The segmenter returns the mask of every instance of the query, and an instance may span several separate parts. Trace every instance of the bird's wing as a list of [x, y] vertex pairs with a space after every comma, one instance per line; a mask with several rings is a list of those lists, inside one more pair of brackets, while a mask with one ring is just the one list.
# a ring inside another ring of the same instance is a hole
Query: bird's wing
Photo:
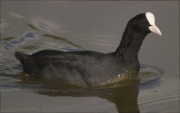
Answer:
[[105, 54], [101, 53], [92, 51], [84, 51], [68, 52], [64, 52], [58, 51], [52, 50], [54, 51], [45, 50], [47, 51], [41, 51], [32, 55], [32, 57], [33, 61], [39, 65], [46, 63], [62, 63], [73, 66], [78, 66], [82, 65], [86, 63], [94, 62], [94, 61], [99, 59]]

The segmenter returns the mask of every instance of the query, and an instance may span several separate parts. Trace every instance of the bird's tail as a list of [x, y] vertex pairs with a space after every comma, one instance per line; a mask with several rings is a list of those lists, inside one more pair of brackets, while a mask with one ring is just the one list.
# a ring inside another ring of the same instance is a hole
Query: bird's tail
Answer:
[[29, 55], [19, 52], [16, 51], [15, 53], [15, 57], [19, 60], [23, 67], [23, 71], [28, 74], [31, 75], [32, 75], [34, 64], [34, 63], [30, 55]]
[[21, 61], [19, 62], [23, 62], [29, 58], [29, 55], [19, 52], [16, 51], [15, 53], [15, 57], [19, 60]]

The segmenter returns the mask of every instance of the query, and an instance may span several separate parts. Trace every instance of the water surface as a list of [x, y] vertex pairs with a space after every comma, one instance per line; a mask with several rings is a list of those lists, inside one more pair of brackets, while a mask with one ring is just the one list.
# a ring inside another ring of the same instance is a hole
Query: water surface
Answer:
[[[1, 111], [4, 112], [59, 112], [106, 112], [110, 113], [133, 112], [179, 112], [179, 67], [178, 63], [179, 59], [179, 6], [178, 1], [165, 1], [167, 2], [155, 1], [147, 2], [141, 1], [137, 2], [114, 1], [88, 1], [84, 2], [80, 1], [59, 1], [46, 2], [36, 1], [1, 1], [1, 28], [0, 63], [0, 77], [1, 99]], [[151, 11], [156, 16], [156, 23], [164, 36], [160, 37], [154, 34], [149, 34], [144, 41], [139, 54], [139, 58], [141, 65], [141, 70], [138, 79], [127, 81], [102, 88], [86, 89], [58, 83], [58, 81], [47, 81], [21, 76], [22, 68], [18, 60], [15, 59], [14, 55], [15, 51], [20, 51], [29, 54], [45, 49], [52, 49], [64, 51], [76, 51], [89, 50], [103, 52], [103, 53], [114, 52], [119, 43], [122, 34], [129, 19], [135, 16], [135, 15], [147, 11]]]

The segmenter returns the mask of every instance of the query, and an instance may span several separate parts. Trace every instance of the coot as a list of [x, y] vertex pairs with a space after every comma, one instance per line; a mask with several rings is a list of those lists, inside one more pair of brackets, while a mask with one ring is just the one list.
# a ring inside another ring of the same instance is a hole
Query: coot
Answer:
[[131, 19], [129, 21], [123, 34], [122, 39], [118, 47], [115, 52], [105, 54], [93, 51], [85, 51], [65, 52], [53, 50], [43, 50], [35, 53], [31, 55], [27, 55], [23, 53], [17, 52], [15, 54], [16, 58], [20, 61], [23, 67], [23, 71], [31, 76], [38, 78], [55, 79], [71, 84], [89, 87], [95, 87], [100, 85], [104, 85], [117, 82], [123, 77], [136, 76], [138, 75], [140, 68], [138, 57], [138, 52], [146, 35], [151, 32], [161, 35], [159, 28], [155, 24], [155, 19], [154, 15], [150, 12], [145, 12], [147, 13], [142, 13], [137, 15]]

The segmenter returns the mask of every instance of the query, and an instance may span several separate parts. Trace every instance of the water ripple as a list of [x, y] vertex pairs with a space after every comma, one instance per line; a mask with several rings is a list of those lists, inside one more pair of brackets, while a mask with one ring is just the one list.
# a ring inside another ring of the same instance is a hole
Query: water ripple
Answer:
[[[170, 92], [161, 94], [157, 94], [148, 96], [138, 97], [138, 104], [144, 113], [146, 111], [147, 113], [149, 109], [150, 110], [149, 108], [152, 108], [153, 105], [154, 110], [156, 109], [160, 109], [161, 105], [173, 106], [169, 108], [172, 108], [168, 110], [171, 111], [173, 111], [177, 109], [179, 104], [179, 98], [180, 92], [178, 91], [174, 91]], [[164, 109], [166, 108], [162, 108], [162, 110]], [[167, 110], [166, 112], [168, 112]], [[171, 103], [173, 104], [170, 104]]]

